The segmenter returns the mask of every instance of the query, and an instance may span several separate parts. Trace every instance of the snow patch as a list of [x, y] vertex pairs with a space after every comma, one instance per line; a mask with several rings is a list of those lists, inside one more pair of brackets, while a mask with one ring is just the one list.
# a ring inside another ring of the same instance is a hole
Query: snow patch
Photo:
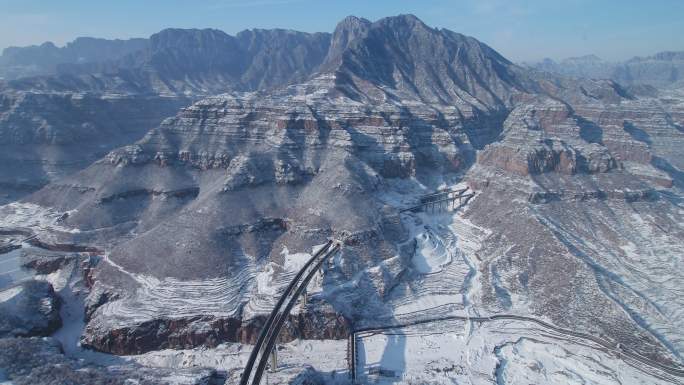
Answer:
[[266, 266], [264, 270], [260, 272], [256, 275], [257, 288], [258, 292], [264, 294], [275, 295], [277, 291], [275, 286], [272, 285], [273, 278], [274, 272], [273, 265], [269, 263]]
[[19, 294], [23, 291], [23, 287], [21, 286], [16, 286], [3, 291], [0, 291], [0, 302], [4, 302], [8, 301]]
[[[314, 368], [318, 371], [332, 373], [334, 377], [347, 383], [346, 362], [346, 340], [297, 340], [292, 342], [278, 345], [277, 350], [279, 366], [277, 373], [265, 373], [269, 378], [269, 383], [290, 383], [301, 371], [303, 366], [309, 366]], [[145, 366], [163, 368], [182, 368], [209, 367], [228, 373], [228, 383], [237, 383], [250, 354], [253, 346], [236, 343], [226, 343], [213, 348], [205, 348], [178, 350], [169, 349], [146, 353], [141, 355], [128, 356], [127, 359]], [[336, 381], [327, 381], [326, 383], [336, 383]]]
[[476, 325], [470, 332], [466, 327], [469, 323], [458, 321], [445, 321], [431, 324], [357, 334], [358, 357], [357, 366], [357, 377], [364, 383], [389, 384], [443, 383], [492, 384], [586, 384], [603, 385], [640, 384], [668, 384], [667, 375], [656, 373], [649, 367], [640, 367], [625, 363], [617, 352], [609, 351], [589, 341], [565, 337], [554, 332], [522, 321], [494, 321]]
[[22, 249], [16, 249], [4, 254], [0, 255], [0, 290], [10, 287], [32, 276], [33, 272], [22, 267], [21, 257]]
[[60, 212], [52, 208], [45, 207], [31, 203], [13, 202], [0, 207], [0, 217], [2, 217], [1, 223], [3, 227], [31, 228], [32, 230], [53, 231], [72, 233], [79, 233], [80, 229], [65, 227], [59, 222], [64, 215], [68, 215], [76, 211], [74, 210], [67, 212]]
[[424, 274], [439, 272], [452, 261], [452, 254], [446, 247], [442, 239], [435, 234], [426, 226], [423, 231], [418, 234], [415, 238], [417, 241], [417, 248], [412, 261], [416, 270]]
[[298, 253], [290, 254], [287, 247], [283, 247], [283, 249], [281, 253], [284, 257], [284, 264], [283, 268], [289, 272], [295, 272], [300, 270], [312, 256], [311, 254], [307, 253]]

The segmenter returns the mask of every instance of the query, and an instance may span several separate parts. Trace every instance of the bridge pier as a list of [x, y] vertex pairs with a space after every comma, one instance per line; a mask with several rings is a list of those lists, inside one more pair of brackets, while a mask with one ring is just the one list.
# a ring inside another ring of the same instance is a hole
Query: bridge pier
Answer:
[[358, 360], [358, 354], [356, 344], [356, 335], [354, 331], [350, 331], [348, 343], [348, 361], [349, 359], [348, 365], [350, 373], [351, 385], [358, 385], [357, 378], [357, 371], [356, 364]]
[[[400, 210], [400, 212], [404, 212], [408, 211], [415, 212], [422, 211], [428, 213], [436, 213], [437, 211], [452, 210], [462, 207], [464, 202], [466, 203], [475, 193], [466, 194], [469, 188], [467, 187], [457, 190], [441, 190], [435, 193], [425, 195], [419, 199], [419, 203], [415, 206]], [[456, 203], [457, 198], [459, 202], [458, 207]]]
[[274, 373], [277, 371], [277, 345], [275, 345], [272, 350], [270, 354], [269, 372]]
[[343, 243], [330, 239], [324, 247], [316, 252], [297, 273], [277, 302], [261, 332], [246, 364], [239, 385], [247, 385], [251, 381], [251, 385], [258, 385], [268, 366], [270, 371], [277, 371], [277, 338], [291, 310], [297, 303], [307, 286], [326, 260], [335, 255], [340, 249]]

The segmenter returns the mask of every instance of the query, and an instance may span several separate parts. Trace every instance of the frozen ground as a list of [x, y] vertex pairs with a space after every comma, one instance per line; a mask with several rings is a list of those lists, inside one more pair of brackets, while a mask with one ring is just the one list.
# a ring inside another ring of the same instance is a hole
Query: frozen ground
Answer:
[[[282, 265], [270, 261], [258, 274], [252, 268], [242, 268], [236, 276], [201, 280], [180, 280], [172, 278], [159, 279], [146, 275], [129, 272], [105, 256], [104, 261], [130, 277], [138, 286], [133, 295], [109, 302], [97, 309], [96, 316], [104, 320], [112, 327], [121, 327], [135, 325], [162, 317], [166, 319], [178, 319], [195, 316], [199, 314], [220, 317], [228, 317], [237, 316], [239, 311], [243, 311], [244, 315], [269, 313], [274, 305], [279, 293], [284, 289], [301, 266], [311, 257], [311, 253], [290, 253], [286, 248], [282, 250]], [[321, 279], [314, 279], [309, 286], [309, 292], [321, 291]], [[300, 310], [298, 306], [291, 311], [295, 314]], [[312, 248], [312, 254], [316, 251], [319, 246]], [[252, 266], [258, 265], [254, 262]]]
[[475, 255], [481, 246], [480, 242], [490, 234], [486, 229], [479, 228], [463, 217], [461, 212], [446, 212], [439, 214], [405, 214], [403, 219], [405, 224], [410, 224], [411, 238], [416, 240], [416, 248], [412, 263], [412, 273], [389, 294], [388, 302], [392, 309], [392, 317], [397, 321], [408, 322], [421, 319], [450, 315], [478, 315], [482, 312], [475, 306], [480, 300], [479, 260]]
[[425, 226], [421, 232], [415, 236], [417, 243], [417, 250], [413, 257], [413, 265], [417, 272], [424, 274], [433, 273], [437, 273], [452, 262], [453, 256], [448, 244], [445, 244], [444, 240], [434, 233], [429, 227]]
[[53, 209], [30, 203], [14, 202], [0, 207], [0, 218], [2, 218], [2, 227], [13, 228], [30, 228], [33, 232], [44, 231], [52, 231], [78, 233], [78, 229], [69, 228], [60, 224], [60, 219], [63, 215], [67, 215], [71, 214], [59, 212]]
[[247, 301], [247, 295], [250, 288], [249, 284], [254, 273], [248, 269], [242, 269], [236, 277], [186, 281], [170, 278], [158, 279], [150, 276], [128, 272], [106, 257], [105, 262], [113, 265], [133, 279], [138, 286], [133, 295], [107, 303], [97, 310], [98, 317], [104, 317], [112, 327], [124, 327], [163, 317], [171, 319], [180, 318], [200, 314], [230, 317], [236, 314], [241, 304]]
[[[243, 310], [245, 315], [250, 316], [260, 314], [268, 314], [275, 305], [279, 296], [296, 274], [304, 265], [324, 244], [313, 246], [310, 253], [303, 252], [291, 253], [285, 246], [281, 252], [281, 263], [273, 262], [268, 262], [260, 272], [256, 274], [256, 290], [251, 292], [249, 298]], [[307, 287], [307, 291], [310, 293], [320, 292], [323, 288], [320, 274], [316, 274]], [[300, 311], [300, 304], [296, 304], [290, 313], [295, 314]]]
[[357, 338], [359, 360], [357, 370], [357, 375], [361, 383], [396, 384], [584, 384], [606, 385], [611, 384], [677, 384], [677, 380], [650, 368], [639, 369], [636, 363], [628, 364], [617, 350], [609, 351], [589, 341], [567, 337], [525, 322], [517, 321], [494, 321], [486, 323], [474, 323], [455, 321], [444, 321], [438, 323], [359, 334]]
[[[68, 228], [60, 224], [62, 216], [70, 214], [60, 212], [34, 204], [28, 203], [14, 202], [6, 205], [0, 206], [0, 229], [13, 231], [20, 230], [28, 230], [35, 234], [47, 235], [51, 232], [62, 232], [79, 233], [77, 229]], [[21, 249], [16, 249], [8, 253], [0, 254], [0, 289], [13, 285], [33, 275], [31, 271], [21, 267], [21, 257], [24, 249], [31, 247], [24, 242]], [[16, 236], [19, 238], [25, 238], [25, 236]]]
[[[278, 371], [274, 373], [268, 372], [268, 383], [265, 377], [263, 383], [276, 384], [287, 384], [302, 373], [303, 367], [309, 367], [320, 373], [325, 379], [328, 384], [346, 384], [349, 378], [346, 361], [346, 341], [339, 341], [329, 340], [325, 341], [299, 340], [278, 346]], [[165, 350], [134, 356], [127, 357], [127, 359], [147, 366], [170, 368], [212, 367], [221, 371], [225, 371], [228, 377], [227, 384], [238, 383], [242, 368], [246, 362], [251, 351], [251, 346], [227, 343], [211, 349]]]

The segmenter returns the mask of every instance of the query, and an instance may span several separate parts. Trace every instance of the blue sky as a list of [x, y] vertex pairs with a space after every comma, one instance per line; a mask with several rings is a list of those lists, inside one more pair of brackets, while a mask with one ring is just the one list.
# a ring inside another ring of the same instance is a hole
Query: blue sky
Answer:
[[665, 50], [684, 50], [684, 0], [364, 0], [111, 0], [0, 0], [0, 46], [37, 44], [48, 40], [60, 45], [81, 35], [110, 38], [146, 37], [166, 27], [197, 28], [217, 28], [232, 34], [247, 28], [286, 28], [304, 31], [332, 31], [339, 20], [348, 15], [362, 16], [371, 20], [402, 13], [413, 13], [432, 27], [446, 28], [478, 38], [514, 61], [531, 60], [547, 57], [556, 59], [593, 53], [610, 60], [618, 60], [637, 55], [646, 55]]

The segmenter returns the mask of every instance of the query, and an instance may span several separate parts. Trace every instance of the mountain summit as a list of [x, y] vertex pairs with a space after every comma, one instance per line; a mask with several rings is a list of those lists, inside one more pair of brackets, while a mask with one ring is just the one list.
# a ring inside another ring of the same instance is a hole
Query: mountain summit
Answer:
[[380, 19], [374, 23], [351, 17], [344, 19], [336, 28], [324, 69], [334, 69], [340, 76], [352, 81], [355, 89], [364, 88], [361, 83], [368, 82], [397, 91], [397, 98], [407, 97], [418, 98], [429, 103], [460, 104], [475, 104], [486, 108], [509, 104], [509, 99], [514, 92], [523, 90], [524, 78], [518, 68], [491, 48], [473, 38], [450, 31], [430, 28], [412, 14]]

